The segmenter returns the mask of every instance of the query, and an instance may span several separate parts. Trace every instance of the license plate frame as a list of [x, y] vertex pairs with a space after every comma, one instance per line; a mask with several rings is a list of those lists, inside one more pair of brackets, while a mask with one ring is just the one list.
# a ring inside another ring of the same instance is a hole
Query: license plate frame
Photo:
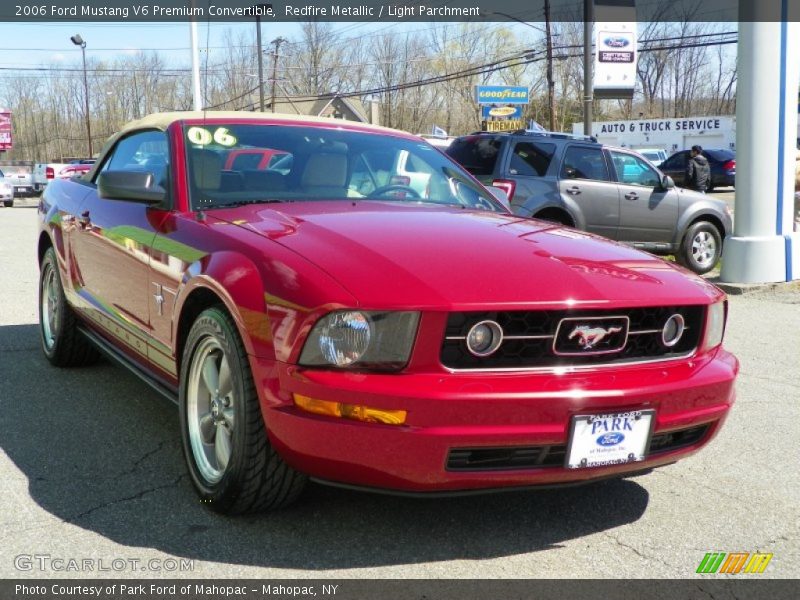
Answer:
[[[586, 469], [642, 462], [647, 458], [655, 424], [656, 411], [652, 409], [573, 415], [570, 422], [568, 443], [564, 466], [568, 469]], [[615, 425], [614, 418], [619, 420]], [[592, 425], [598, 421], [598, 426]], [[625, 427], [630, 424], [630, 430]]]

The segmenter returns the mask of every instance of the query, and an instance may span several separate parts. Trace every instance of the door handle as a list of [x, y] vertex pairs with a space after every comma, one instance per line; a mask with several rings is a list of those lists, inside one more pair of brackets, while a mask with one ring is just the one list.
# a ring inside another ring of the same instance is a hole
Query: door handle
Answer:
[[581, 191], [579, 187], [575, 186], [572, 187], [567, 189], [566, 192], [571, 195], [577, 195], [581, 193]]
[[626, 193], [624, 197], [628, 200], [634, 200], [638, 199], [638, 195], [634, 192]]

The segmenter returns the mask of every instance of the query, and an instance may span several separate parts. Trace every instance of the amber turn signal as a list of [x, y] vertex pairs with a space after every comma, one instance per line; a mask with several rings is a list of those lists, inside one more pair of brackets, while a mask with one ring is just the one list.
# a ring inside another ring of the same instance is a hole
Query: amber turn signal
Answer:
[[311, 413], [372, 423], [379, 423], [393, 425], [401, 425], [405, 423], [407, 411], [401, 410], [387, 410], [358, 405], [341, 403], [316, 399], [298, 394], [293, 394], [295, 405], [301, 409]]

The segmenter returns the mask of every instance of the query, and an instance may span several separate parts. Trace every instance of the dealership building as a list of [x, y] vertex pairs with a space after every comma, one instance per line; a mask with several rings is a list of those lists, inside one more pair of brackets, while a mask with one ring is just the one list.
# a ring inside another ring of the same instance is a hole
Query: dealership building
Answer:
[[[732, 116], [704, 116], [683, 118], [627, 120], [621, 121], [601, 121], [593, 123], [592, 134], [599, 142], [615, 146], [635, 149], [644, 148], [661, 148], [669, 153], [690, 148], [694, 145], [699, 145], [705, 148], [736, 150], [736, 118]], [[573, 125], [573, 133], [583, 135], [583, 123]]]

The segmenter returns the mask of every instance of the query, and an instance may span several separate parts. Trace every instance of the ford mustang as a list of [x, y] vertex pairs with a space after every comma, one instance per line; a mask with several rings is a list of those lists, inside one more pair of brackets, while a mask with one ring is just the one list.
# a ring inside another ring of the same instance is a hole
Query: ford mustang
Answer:
[[[706, 281], [660, 259], [580, 231], [512, 215], [493, 192], [420, 137], [384, 128], [335, 120], [252, 113], [159, 113], [129, 124], [109, 140], [91, 171], [82, 178], [52, 181], [39, 204], [40, 327], [43, 352], [55, 367], [86, 365], [105, 353], [177, 403], [184, 452], [192, 482], [205, 503], [219, 512], [240, 513], [282, 507], [297, 498], [307, 480], [410, 494], [459, 493], [580, 483], [643, 472], [693, 454], [717, 434], [733, 403], [738, 361], [722, 347], [727, 308], [725, 294]], [[268, 153], [276, 158], [263, 166], [230, 158]]]

